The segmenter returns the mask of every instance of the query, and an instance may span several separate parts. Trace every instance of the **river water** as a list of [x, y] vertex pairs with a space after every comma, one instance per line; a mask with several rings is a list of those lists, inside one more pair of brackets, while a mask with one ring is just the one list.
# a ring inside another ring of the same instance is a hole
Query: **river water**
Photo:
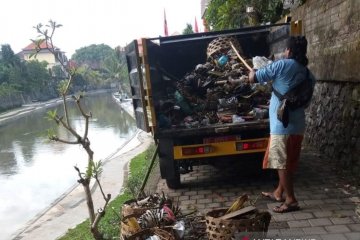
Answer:
[[[73, 168], [76, 164], [83, 171], [87, 161], [87, 154], [80, 146], [48, 141], [46, 130], [52, 128], [59, 137], [63, 139], [73, 140], [72, 135], [63, 128], [57, 127], [55, 123], [45, 118], [47, 111], [57, 109], [58, 113], [62, 114], [62, 104], [50, 108], [38, 110], [34, 112], [0, 127], [0, 226], [1, 230], [0, 239], [9, 239], [12, 234], [22, 227], [39, 213], [44, 210], [61, 195], [77, 183], [77, 173]], [[89, 127], [89, 137], [95, 160], [105, 159], [109, 156], [136, 133], [136, 127], [135, 120], [122, 109], [109, 94], [90, 95], [83, 100], [85, 111], [92, 111], [92, 117]], [[73, 104], [69, 108], [71, 125], [79, 132], [83, 134], [85, 124], [82, 117]]]

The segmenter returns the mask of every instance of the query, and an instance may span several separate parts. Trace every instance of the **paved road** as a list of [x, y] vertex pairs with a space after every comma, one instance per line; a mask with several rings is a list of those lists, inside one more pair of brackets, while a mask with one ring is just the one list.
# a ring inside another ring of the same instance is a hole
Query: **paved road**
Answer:
[[[297, 171], [295, 184], [297, 196], [302, 210], [300, 211], [282, 214], [273, 213], [270, 209], [279, 204], [270, 202], [260, 197], [256, 203], [257, 208], [271, 212], [272, 218], [267, 237], [271, 239], [290, 237], [297, 237], [297, 239], [332, 240], [360, 240], [360, 219], [355, 212], [355, 208], [360, 208], [360, 187], [351, 186], [347, 181], [336, 176], [334, 166], [315, 152], [305, 148], [302, 155], [298, 172]], [[160, 180], [157, 186], [157, 192], [163, 191], [169, 195], [180, 199], [183, 212], [197, 210], [199, 214], [205, 215], [209, 211], [215, 208], [230, 207], [237, 197], [245, 193], [249, 193], [252, 199], [259, 197], [261, 192], [272, 190], [276, 184], [276, 178], [263, 178], [259, 175], [251, 175], [251, 172], [242, 167], [236, 168], [232, 167], [226, 171], [222, 171], [210, 166], [195, 167], [193, 172], [180, 176], [185, 188], [177, 190], [168, 189], [164, 180]]]

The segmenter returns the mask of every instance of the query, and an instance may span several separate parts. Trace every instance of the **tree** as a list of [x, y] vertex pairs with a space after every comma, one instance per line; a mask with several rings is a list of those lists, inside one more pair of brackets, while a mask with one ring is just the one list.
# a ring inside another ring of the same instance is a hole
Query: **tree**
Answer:
[[125, 61], [121, 55], [120, 48], [112, 49], [108, 45], [102, 44], [98, 45], [92, 44], [92, 45], [78, 49], [72, 57], [72, 60], [76, 62], [77, 65], [79, 65], [79, 74], [83, 74], [83, 79], [88, 82], [89, 87], [93, 88], [102, 87], [111, 87], [115, 85], [125, 86], [123, 79], [124, 73], [126, 69]]
[[[58, 57], [53, 47], [53, 37], [55, 30], [62, 26], [53, 21], [50, 20], [48, 26], [47, 24], [44, 28], [42, 24], [38, 24], [35, 28], [42, 38], [35, 40], [31, 40], [35, 43], [37, 52], [40, 51], [40, 44], [44, 42], [47, 44], [47, 48], [55, 57], [66, 71], [67, 79], [62, 81], [59, 87], [59, 91], [63, 100], [64, 116], [59, 116], [56, 110], [48, 112], [48, 118], [54, 121], [58, 125], [66, 129], [74, 138], [73, 140], [59, 138], [55, 133], [56, 132], [48, 129], [48, 135], [50, 140], [62, 143], [81, 145], [88, 155], [88, 159], [86, 171], [82, 172], [78, 167], [74, 167], [78, 174], [79, 179], [78, 181], [83, 187], [85, 192], [90, 224], [90, 230], [93, 236], [97, 240], [104, 239], [99, 229], [98, 225], [100, 220], [105, 214], [105, 210], [111, 198], [111, 194], [104, 194], [99, 178], [102, 171], [102, 161], [94, 162], [94, 153], [91, 148], [88, 133], [89, 121], [92, 116], [91, 112], [85, 114], [81, 103], [82, 95], [76, 96], [72, 96], [72, 98], [75, 102], [84, 119], [85, 124], [85, 129], [83, 134], [78, 133], [73, 127], [69, 119], [67, 96], [71, 85], [76, 74], [76, 69], [65, 65], [64, 61]], [[92, 179], [94, 179], [98, 185], [104, 199], [104, 203], [103, 207], [98, 209], [97, 213], [95, 213], [90, 184]]]
[[5, 82], [14, 87], [18, 90], [23, 91], [26, 89], [26, 68], [25, 64], [21, 62], [19, 57], [16, 55], [14, 53], [10, 46], [11, 45], [5, 44], [1, 46], [1, 52], [2, 58], [0, 62], [0, 83], [5, 83]]
[[[253, 25], [257, 25], [261, 23], [265, 23], [269, 22], [273, 23], [280, 19], [282, 15], [286, 13], [283, 9], [283, 0], [213, 0], [209, 2], [208, 7], [206, 11], [205, 18], [207, 23], [212, 30], [219, 30], [239, 28], [245, 26]], [[247, 7], [252, 7], [253, 12], [247, 14]]]
[[191, 24], [187, 23], [186, 28], [184, 29], [182, 34], [190, 34], [194, 33], [193, 28]]
[[2, 61], [4, 64], [13, 66], [17, 65], [20, 61], [19, 57], [15, 55], [9, 44], [3, 44], [5, 45], [1, 45], [1, 49]]
[[34, 94], [38, 94], [46, 90], [47, 90], [48, 83], [50, 79], [50, 76], [48, 71], [46, 67], [47, 67], [48, 63], [44, 61], [40, 62], [37, 60], [32, 60], [27, 63], [27, 67], [28, 81], [29, 82], [28, 87], [29, 91], [33, 92]]
[[102, 82], [102, 77], [99, 71], [94, 70], [92, 69], [87, 65], [83, 65], [77, 68], [76, 76], [77, 75], [81, 75], [83, 81], [84, 80], [86, 83], [86, 87], [87, 85], [89, 89], [95, 89], [98, 87], [96, 86], [101, 86]]
[[0, 61], [0, 84], [4, 83], [8, 83], [9, 75], [9, 67], [5, 65], [5, 64]]
[[92, 44], [92, 45], [78, 49], [75, 52], [71, 58], [73, 60], [79, 65], [87, 65], [91, 68], [95, 70], [99, 70], [101, 67], [102, 63], [106, 58], [110, 56], [114, 56], [115, 58], [115, 52], [110, 46], [103, 44], [95, 45], [97, 44]]
[[120, 80], [119, 87], [120, 89], [118, 90], [121, 90], [129, 95], [130, 95], [130, 82], [128, 81], [129, 77], [128, 72], [126, 60], [126, 55], [124, 49], [123, 51], [121, 47], [116, 47], [115, 50], [117, 58], [118, 61], [121, 67], [120, 66], [119, 73], [119, 82]]

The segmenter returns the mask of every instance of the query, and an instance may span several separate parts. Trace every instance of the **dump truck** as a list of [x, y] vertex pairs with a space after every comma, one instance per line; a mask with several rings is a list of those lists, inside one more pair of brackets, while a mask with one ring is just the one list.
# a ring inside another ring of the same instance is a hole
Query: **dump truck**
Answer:
[[[184, 83], [189, 73], [196, 71], [202, 67], [197, 65], [211, 61], [220, 64], [219, 55], [213, 57], [209, 52], [220, 45], [209, 49], [209, 44], [219, 38], [236, 40], [238, 48], [237, 56], [241, 54], [246, 60], [256, 56], [276, 56], [284, 50], [284, 39], [291, 34], [299, 34], [302, 25], [298, 22], [287, 23], [244, 28], [238, 29], [153, 38], [143, 38], [139, 40], [135, 40], [125, 48], [126, 58], [131, 89], [131, 95], [137, 127], [147, 132], [151, 132], [157, 145], [161, 177], [166, 180], [167, 186], [174, 189], [181, 187], [180, 174], [191, 171], [193, 165], [206, 164], [214, 164], [221, 167], [229, 158], [240, 162], [246, 159], [261, 159], [267, 147], [269, 135], [269, 119], [265, 117], [255, 117], [244, 116], [241, 121], [231, 121], [234, 115], [230, 115], [230, 121], [224, 120], [225, 115], [219, 116], [219, 106], [211, 109], [217, 116], [217, 121], [211, 123], [210, 118], [194, 121], [188, 114], [207, 115], [203, 111], [205, 107], [198, 109], [184, 100], [184, 93], [180, 83]], [[200, 95], [194, 90], [187, 96], [187, 100], [194, 96], [203, 103], [207, 100], [203, 97], [210, 92], [203, 88], [208, 82], [221, 91], [221, 86], [215, 85], [222, 81], [213, 80], [224, 74], [210, 69], [203, 81], [207, 82], [200, 84], [192, 79], [197, 84], [196, 89], [203, 91]], [[246, 73], [246, 69], [240, 67], [238, 71]], [[224, 99], [215, 100], [229, 102], [230, 98]], [[172, 114], [170, 118], [166, 115], [170, 110]], [[225, 64], [229, 60], [225, 58]], [[240, 59], [236, 60], [241, 63]]]

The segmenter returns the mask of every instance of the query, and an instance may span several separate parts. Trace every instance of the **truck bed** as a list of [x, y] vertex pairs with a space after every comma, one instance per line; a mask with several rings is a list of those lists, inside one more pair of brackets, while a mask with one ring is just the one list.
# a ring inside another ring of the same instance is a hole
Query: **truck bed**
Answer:
[[225, 134], [233, 134], [242, 133], [247, 131], [251, 131], [262, 130], [269, 132], [269, 119], [262, 119], [260, 120], [248, 121], [240, 123], [215, 124], [208, 126], [204, 126], [196, 128], [182, 128], [162, 129], [155, 132], [154, 138], [163, 138], [174, 137], [178, 138], [189, 137], [204, 136], [208, 135]]

